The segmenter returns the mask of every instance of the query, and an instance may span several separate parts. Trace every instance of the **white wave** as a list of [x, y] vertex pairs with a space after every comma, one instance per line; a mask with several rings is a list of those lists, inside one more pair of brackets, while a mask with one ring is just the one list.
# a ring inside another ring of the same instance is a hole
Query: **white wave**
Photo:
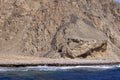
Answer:
[[64, 66], [58, 67], [60, 66], [56, 67], [58, 66], [35, 66], [21, 67], [0, 67], [0, 72], [9, 71], [28, 71], [32, 70], [43, 71], [58, 71], [62, 70], [60, 71], [65, 70], [78, 69], [99, 69], [104, 70], [114, 68], [120, 68], [120, 65], [106, 66], [107, 65], [103, 66], [105, 65], [102, 65], [98, 66]]

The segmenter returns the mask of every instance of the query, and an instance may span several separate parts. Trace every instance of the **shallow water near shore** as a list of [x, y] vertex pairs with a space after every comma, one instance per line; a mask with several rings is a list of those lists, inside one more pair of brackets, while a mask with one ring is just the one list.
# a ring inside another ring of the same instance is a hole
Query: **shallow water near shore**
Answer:
[[17, 68], [13, 67], [0, 67], [0, 80], [120, 80], [120, 66], [118, 65], [114, 66], [65, 66], [59, 67], [51, 66], [47, 67], [49, 66], [37, 66], [21, 67]]

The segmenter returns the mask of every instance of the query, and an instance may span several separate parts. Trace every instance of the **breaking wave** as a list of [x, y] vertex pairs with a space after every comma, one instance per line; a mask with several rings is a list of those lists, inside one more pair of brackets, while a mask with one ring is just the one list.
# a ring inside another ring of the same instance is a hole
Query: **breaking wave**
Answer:
[[113, 65], [111, 66], [107, 65], [109, 66], [104, 65], [100, 65], [98, 66], [59, 66], [61, 67], [57, 66], [59, 67], [55, 66], [34, 66], [20, 67], [0, 67], [0, 72], [9, 71], [30, 71], [34, 70], [41, 71], [58, 71], [67, 70], [80, 69], [97, 69], [101, 70], [112, 69], [120, 68], [120, 65]]

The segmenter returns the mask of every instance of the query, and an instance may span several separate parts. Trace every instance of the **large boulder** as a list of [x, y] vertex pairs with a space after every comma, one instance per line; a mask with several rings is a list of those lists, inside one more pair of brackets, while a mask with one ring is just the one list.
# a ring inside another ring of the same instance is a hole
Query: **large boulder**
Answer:
[[120, 7], [119, 3], [118, 3], [113, 0], [104, 0], [106, 1], [100, 0], [4, 0], [0, 1], [0, 53], [1, 55], [5, 54], [6, 55], [12, 55], [33, 56], [39, 57], [60, 58], [74, 58], [95, 59], [103, 59], [118, 60], [120, 55], [119, 53], [120, 51]]

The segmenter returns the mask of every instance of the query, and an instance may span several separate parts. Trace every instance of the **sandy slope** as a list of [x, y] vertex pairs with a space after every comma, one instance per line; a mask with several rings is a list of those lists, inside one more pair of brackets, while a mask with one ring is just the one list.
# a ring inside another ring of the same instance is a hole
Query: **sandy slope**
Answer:
[[[70, 60], [63, 60], [59, 59], [60, 58], [65, 58], [65, 57], [77, 60], [77, 58], [81, 59], [90, 60], [120, 60], [120, 4], [112, 0], [58, 0], [0, 0], [0, 52], [1, 58], [0, 62], [10, 63], [14, 63], [18, 62], [25, 63], [36, 62], [38, 63], [43, 61], [45, 62], [49, 61], [54, 62], [54, 57], [55, 58], [59, 58], [57, 60], [55, 59], [56, 62], [61, 62], [61, 63], [69, 61]], [[51, 58], [53, 59], [47, 59], [39, 58], [37, 57]], [[82, 63], [82, 60], [78, 60]]]

